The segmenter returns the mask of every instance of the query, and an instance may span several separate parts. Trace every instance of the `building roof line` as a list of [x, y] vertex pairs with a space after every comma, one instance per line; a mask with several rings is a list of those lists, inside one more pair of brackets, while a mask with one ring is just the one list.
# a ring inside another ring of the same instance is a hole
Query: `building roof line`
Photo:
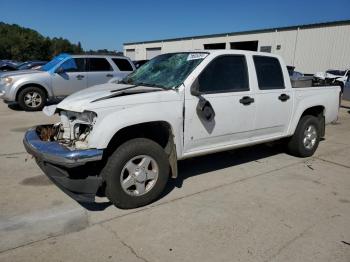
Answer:
[[186, 40], [196, 39], [209, 38], [210, 38], [239, 35], [259, 33], [265, 33], [277, 31], [282, 31], [300, 29], [305, 29], [323, 27], [335, 26], [344, 25], [348, 25], [350, 24], [350, 20], [337, 20], [339, 21], [325, 22], [317, 23], [305, 24], [290, 26], [270, 28], [250, 30], [240, 31], [235, 32], [223, 33], [203, 35], [190, 36], [186, 37], [172, 38], [156, 40], [145, 41], [133, 42], [127, 42], [122, 45], [126, 46], [124, 45], [146, 44], [151, 43], [166, 42]]

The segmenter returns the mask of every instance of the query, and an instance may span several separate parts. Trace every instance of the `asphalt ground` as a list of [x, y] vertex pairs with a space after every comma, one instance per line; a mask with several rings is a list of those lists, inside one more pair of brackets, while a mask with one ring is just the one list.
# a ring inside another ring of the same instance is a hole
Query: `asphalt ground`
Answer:
[[103, 198], [98, 198], [95, 204], [82, 206], [67, 196], [49, 181], [24, 149], [22, 143], [24, 131], [33, 125], [57, 122], [57, 117], [49, 118], [39, 112], [24, 112], [0, 102], [0, 261], [304, 261], [350, 261], [350, 103], [344, 101], [337, 123], [327, 126], [325, 139], [313, 157], [304, 159], [289, 156], [278, 146], [262, 145], [200, 157], [179, 162], [179, 178], [170, 181], [164, 195], [156, 202], [146, 207], [130, 210], [119, 210]]

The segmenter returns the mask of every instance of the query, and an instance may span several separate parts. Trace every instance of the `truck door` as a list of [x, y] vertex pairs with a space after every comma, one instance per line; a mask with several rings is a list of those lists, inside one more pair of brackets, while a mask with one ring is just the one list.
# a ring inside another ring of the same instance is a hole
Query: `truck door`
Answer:
[[194, 83], [199, 94], [191, 95], [187, 95], [185, 102], [184, 152], [188, 154], [194, 153], [203, 150], [212, 150], [226, 146], [230, 146], [248, 141], [252, 134], [254, 126], [254, 118], [255, 110], [254, 95], [250, 89], [247, 63], [245, 55], [223, 55], [215, 58], [205, 67]]
[[284, 82], [284, 75], [279, 61], [277, 58], [268, 56], [259, 56], [257, 55], [253, 57], [256, 73], [256, 79], [258, 87], [256, 93], [256, 107], [255, 130], [253, 139], [258, 139], [256, 140], [281, 136], [286, 133], [291, 118], [293, 102], [292, 92], [290, 84]]
[[52, 74], [52, 84], [53, 92], [56, 97], [64, 97], [83, 89], [87, 87], [87, 81], [85, 69], [85, 58], [70, 58], [61, 64], [59, 67], [63, 71]]

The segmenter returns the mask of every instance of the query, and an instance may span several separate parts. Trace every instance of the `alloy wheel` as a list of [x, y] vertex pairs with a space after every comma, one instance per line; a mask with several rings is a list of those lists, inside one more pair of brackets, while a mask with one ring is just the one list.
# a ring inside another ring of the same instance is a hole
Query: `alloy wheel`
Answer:
[[123, 190], [128, 194], [134, 196], [139, 196], [143, 195], [147, 193], [152, 189], [156, 182], [158, 178], [159, 172], [159, 168], [157, 163], [152, 157], [145, 155], [140, 155], [135, 157], [134, 157], [127, 162], [124, 166], [121, 173], [120, 178], [121, 185]]

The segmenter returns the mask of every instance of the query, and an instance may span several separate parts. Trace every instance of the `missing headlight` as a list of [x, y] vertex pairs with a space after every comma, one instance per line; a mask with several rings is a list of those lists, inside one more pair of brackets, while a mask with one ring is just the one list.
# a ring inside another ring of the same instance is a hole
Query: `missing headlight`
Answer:
[[60, 132], [58, 138], [59, 142], [70, 148], [75, 149], [83, 149], [88, 148], [88, 140], [90, 132], [91, 132], [96, 121], [97, 114], [93, 112], [89, 111], [84, 111], [83, 113], [68, 111], [61, 110], [60, 113], [61, 122], [60, 123]]
[[90, 133], [91, 129], [91, 125], [78, 123], [74, 125], [74, 138], [77, 140], [84, 141], [89, 133]]

